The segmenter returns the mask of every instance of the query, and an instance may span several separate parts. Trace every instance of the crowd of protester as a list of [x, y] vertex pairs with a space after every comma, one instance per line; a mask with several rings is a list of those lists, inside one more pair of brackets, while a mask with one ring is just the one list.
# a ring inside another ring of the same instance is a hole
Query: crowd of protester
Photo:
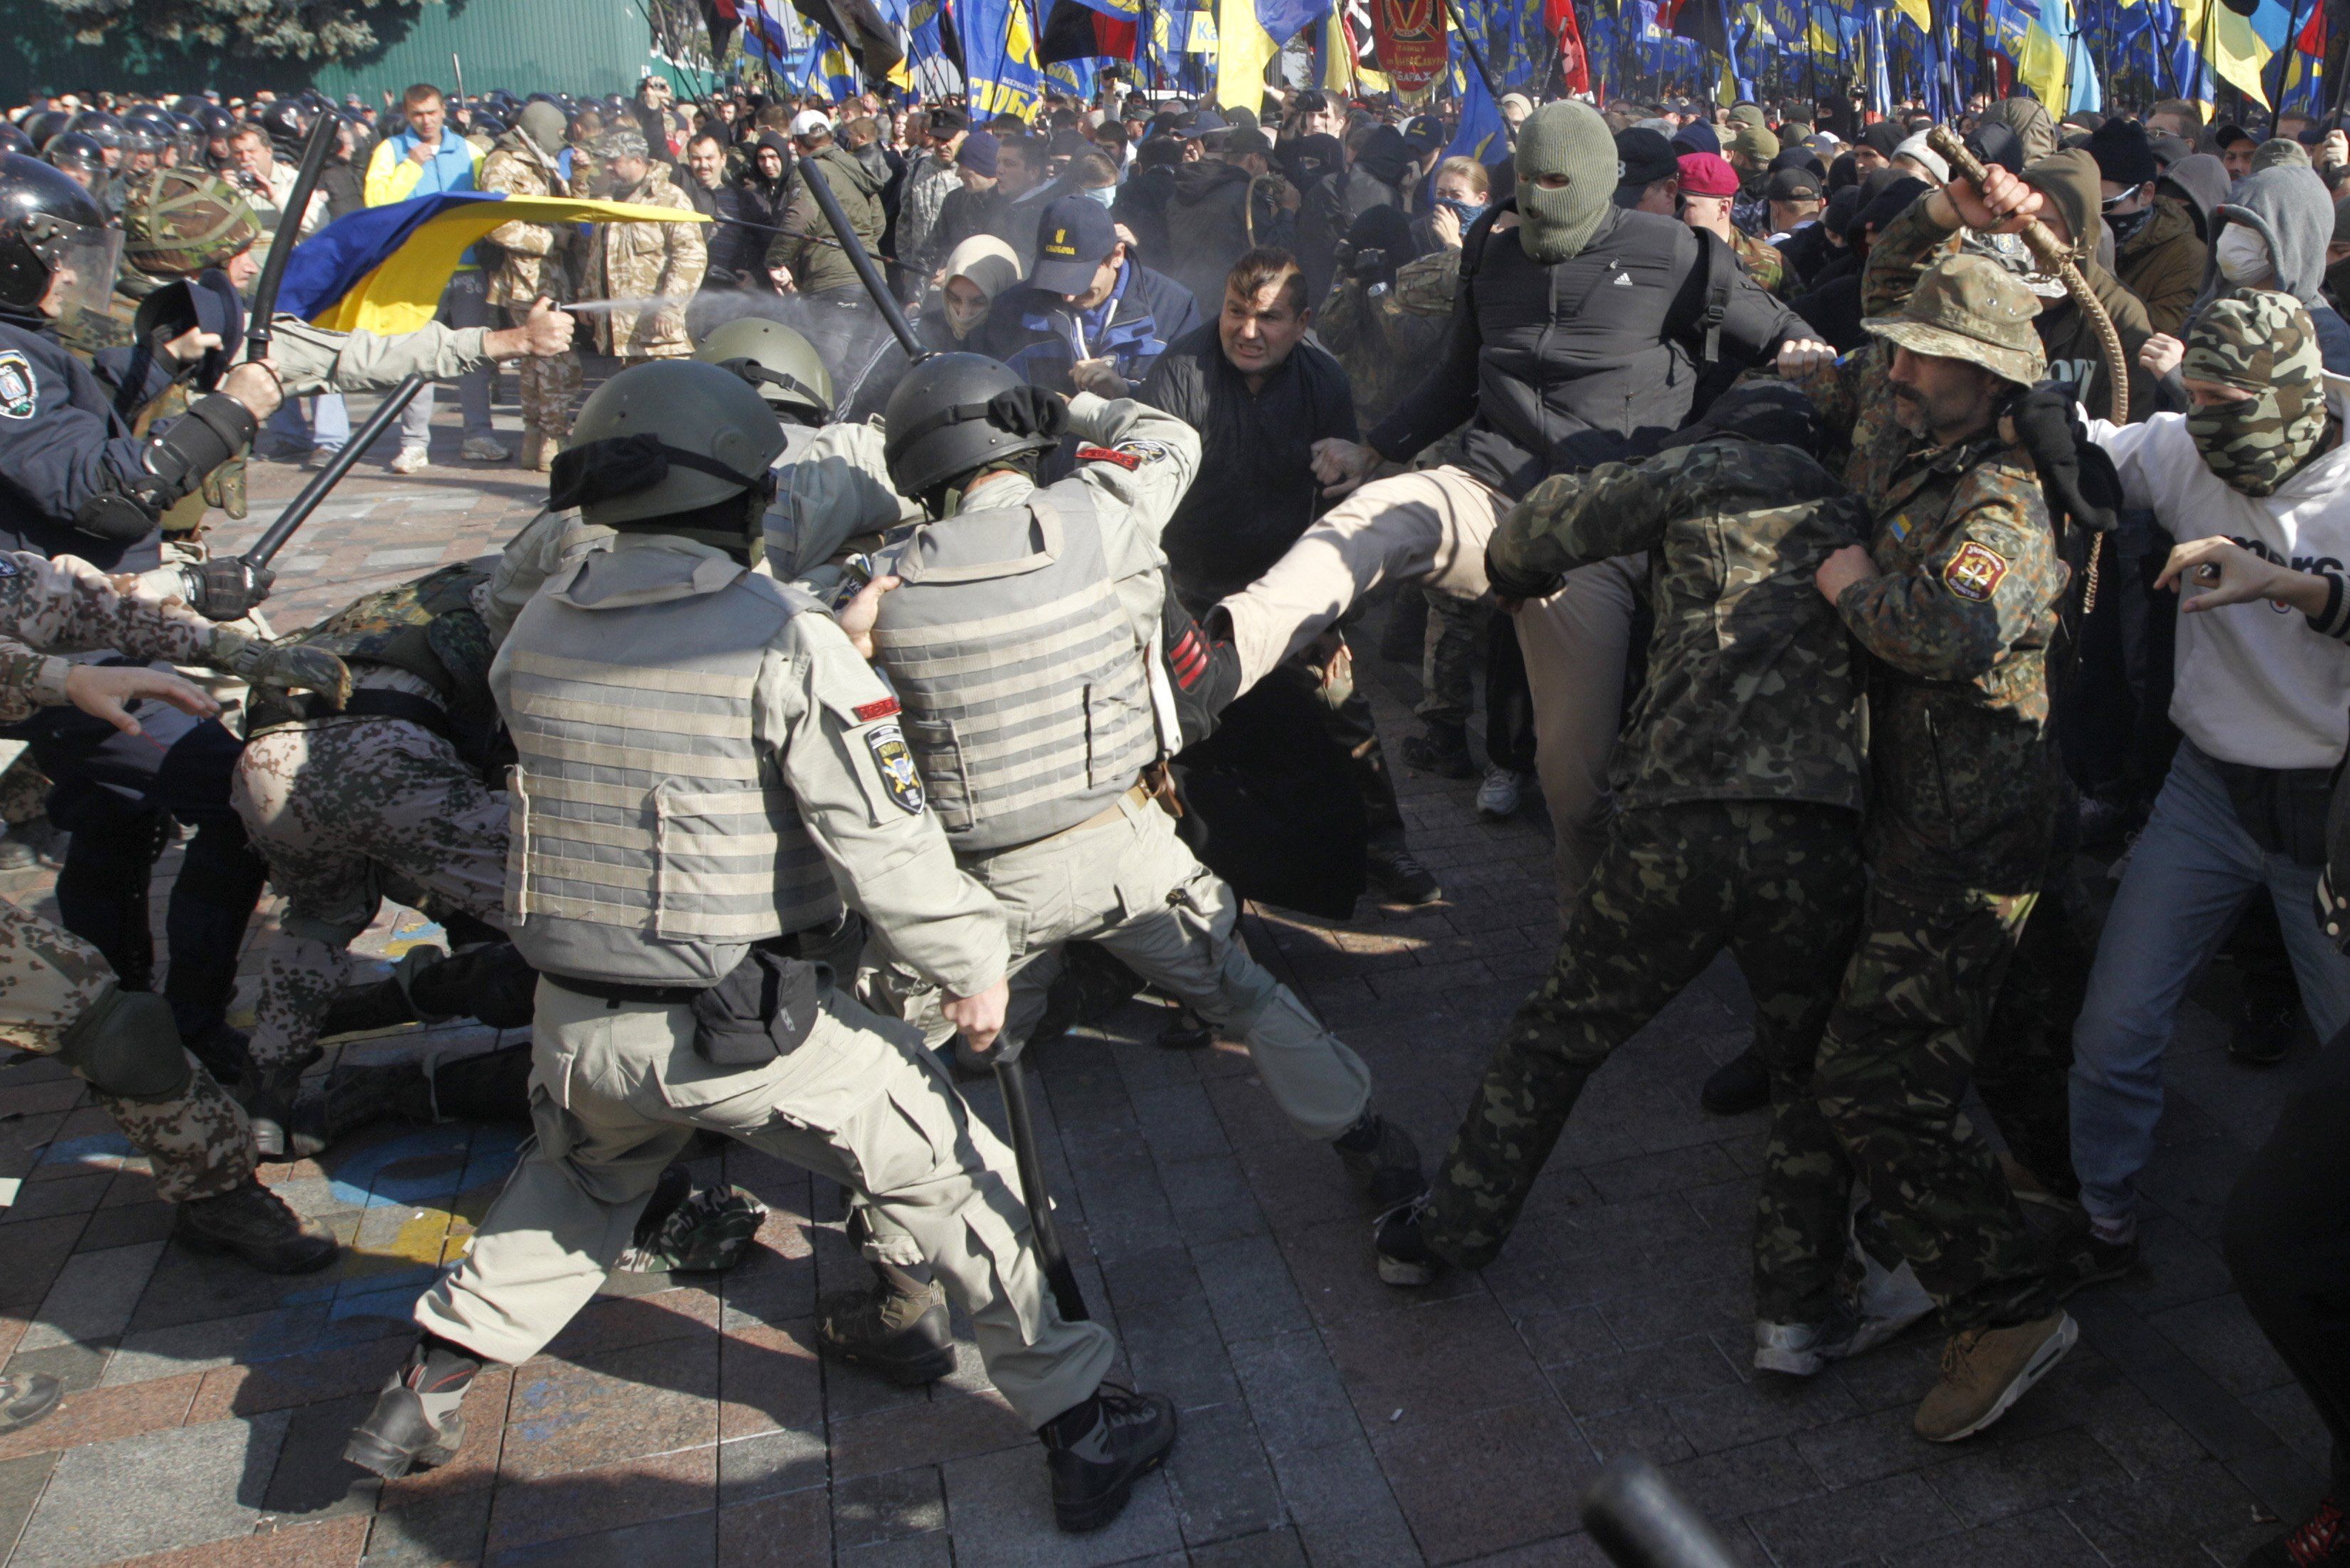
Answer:
[[[1492, 1258], [1589, 1074], [1724, 945], [1757, 994], [1756, 1047], [1690, 1090], [1722, 1115], [1771, 1106], [1774, 1131], [1757, 1257], [1757, 1366], [1804, 1376], [1936, 1313], [1950, 1341], [1920, 1435], [1961, 1438], [1996, 1420], [2074, 1342], [2065, 1296], [2142, 1268], [2142, 1187], [2164, 1109], [2164, 1059], [2189, 990], [2221, 954], [2239, 977], [2227, 1052], [2241, 1067], [2308, 1075], [2230, 1201], [2227, 1253], [2249, 1307], [2317, 1406], [2335, 1443], [2332, 1497], [2251, 1562], [2350, 1564], [2350, 970], [2326, 873], [2330, 805], [2350, 733], [2350, 135], [2303, 116], [2213, 123], [2191, 102], [2059, 117], [2029, 97], [1974, 98], [1947, 128], [1987, 172], [1961, 179], [1920, 104], [1499, 101], [1505, 130], [1471, 148], [1446, 110], [1271, 88], [1256, 108], [1193, 103], [1121, 86], [1015, 116], [864, 93], [838, 103], [733, 88], [689, 103], [653, 77], [631, 98], [404, 95], [44, 99], [8, 116], [0, 147], [54, 164], [139, 234], [172, 171], [217, 177], [277, 244], [301, 147], [322, 112], [338, 116], [337, 147], [296, 232], [439, 191], [594, 196], [699, 213], [709, 223], [504, 223], [465, 254], [441, 305], [449, 327], [517, 327], [539, 299], [580, 308], [574, 348], [518, 365], [519, 446], [493, 428], [494, 365], [459, 376], [463, 462], [555, 466], [585, 389], [647, 361], [691, 359], [725, 322], [775, 318], [827, 348], [838, 419], [878, 417], [911, 374], [809, 181], [818, 173], [929, 352], [982, 356], [1046, 393], [1136, 400], [1196, 432], [1201, 473], [1157, 536], [1171, 597], [1331, 759], [1300, 812], [1360, 816], [1355, 885], [1407, 906], [1446, 897], [1412, 847], [1372, 708], [1348, 677], [1348, 632], [1420, 667], [1418, 727], [1391, 748], [1411, 768], [1471, 780], [1488, 819], [1548, 807], [1566, 935], [1556, 971], [1515, 1018], [1433, 1191], [1381, 1217], [1378, 1267], [1399, 1285]], [[341, 396], [324, 390], [279, 409], [259, 455], [318, 463], [350, 439]], [[393, 472], [431, 465], [429, 392], [400, 421]], [[43, 837], [19, 788], [7, 813], [19, 865]], [[2054, 234], [2069, 279], [2021, 238], [2027, 217]], [[1107, 455], [1065, 437], [1039, 478]], [[2001, 1135], [1996, 1153], [1961, 1108], [1972, 1088]]]

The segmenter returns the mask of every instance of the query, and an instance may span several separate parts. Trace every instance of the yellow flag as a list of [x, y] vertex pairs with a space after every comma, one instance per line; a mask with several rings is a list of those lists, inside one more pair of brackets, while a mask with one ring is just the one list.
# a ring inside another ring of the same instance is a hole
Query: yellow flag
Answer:
[[1929, 0], [1894, 0], [1895, 7], [1909, 17], [1924, 34], [1930, 37], [1934, 32]]
[[1265, 67], [1280, 47], [1258, 21], [1253, 0], [1217, 0], [1216, 103], [1221, 108], [1245, 107], [1254, 110], [1263, 99]]
[[[2214, 73], [2265, 108], [2270, 104], [2262, 75], [2276, 53], [2254, 30], [2250, 18], [2214, 0], [2178, 0], [2183, 36], [2195, 40]], [[2205, 91], [2210, 93], [2207, 77]]]

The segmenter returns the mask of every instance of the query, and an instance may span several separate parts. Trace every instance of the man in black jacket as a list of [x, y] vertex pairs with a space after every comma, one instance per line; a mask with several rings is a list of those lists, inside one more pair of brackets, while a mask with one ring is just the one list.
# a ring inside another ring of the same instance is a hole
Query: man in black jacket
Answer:
[[1334, 171], [1305, 193], [1297, 223], [1299, 257], [1311, 299], [1326, 296], [1335, 271], [1336, 251], [1355, 220], [1374, 205], [1404, 206], [1400, 183], [1410, 164], [1410, 152], [1400, 133], [1390, 126], [1378, 126], [1370, 131], [1352, 155], [1351, 166]]
[[[1785, 341], [1814, 337], [1801, 319], [1743, 276], [1714, 274], [1695, 234], [1676, 220], [1617, 208], [1618, 152], [1598, 111], [1572, 100], [1544, 105], [1523, 126], [1516, 150], [1517, 196], [1465, 237], [1461, 286], [1443, 358], [1365, 442], [1321, 441], [1315, 462], [1329, 495], [1349, 497], [1305, 533], [1277, 566], [1221, 607], [1243, 660], [1244, 688], [1309, 642], [1362, 594], [1389, 576], [1415, 577], [1470, 597], [1487, 591], [1482, 548], [1500, 518], [1542, 478], [1649, 452], [1689, 417], [1700, 364], [1710, 357], [1752, 362]], [[1605, 823], [1605, 772], [1617, 728], [1637, 560], [1601, 563], [1569, 574], [1564, 589], [1515, 616], [1534, 700], [1540, 774], [1556, 832], [1560, 891], [1571, 900], [1593, 861]], [[1382, 461], [1404, 461], [1467, 421], [1461, 463], [1409, 472], [1358, 489]]]
[[[1314, 320], [1299, 265], [1286, 250], [1250, 249], [1228, 270], [1217, 317], [1172, 343], [1138, 394], [1139, 400], [1175, 414], [1201, 434], [1201, 471], [1216, 480], [1189, 490], [1160, 536], [1177, 593], [1194, 616], [1274, 566], [1325, 505], [1312, 466], [1314, 447], [1324, 440], [1354, 441], [1357, 431], [1347, 374], [1331, 355], [1305, 340]], [[1368, 834], [1367, 868], [1374, 884], [1397, 901], [1426, 904], [1441, 895], [1435, 879], [1409, 853], [1400, 811], [1366, 697], [1347, 684], [1335, 704], [1322, 673], [1344, 641], [1334, 634], [1327, 646], [1286, 661], [1274, 675], [1315, 697], [1334, 742], [1350, 756]]]

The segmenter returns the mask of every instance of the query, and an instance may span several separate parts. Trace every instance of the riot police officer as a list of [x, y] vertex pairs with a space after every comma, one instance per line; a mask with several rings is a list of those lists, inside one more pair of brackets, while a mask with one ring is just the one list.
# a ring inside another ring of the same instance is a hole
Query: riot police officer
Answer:
[[949, 995], [948, 1012], [976, 1041], [991, 1040], [1003, 1022], [1008, 955], [1000, 906], [956, 864], [911, 767], [897, 701], [816, 599], [755, 572], [783, 431], [741, 376], [701, 362], [660, 361], [622, 370], [588, 400], [555, 470], [550, 503], [619, 531], [610, 550], [583, 553], [553, 576], [515, 618], [493, 666], [492, 685], [515, 745], [506, 914], [510, 936], [538, 972], [532, 1097], [538, 1140], [483, 1220], [469, 1256], [418, 1303], [422, 1339], [346, 1449], [351, 1461], [390, 1477], [454, 1453], [463, 1389], [484, 1362], [527, 1360], [590, 1298], [627, 1241], [660, 1170], [701, 1127], [838, 1179], [912, 1237], [967, 1311], [992, 1382], [1046, 1444], [1056, 1511], [1065, 1529], [1106, 1525], [1174, 1442], [1170, 1403], [1102, 1385], [1115, 1343], [1100, 1324], [1063, 1322], [1043, 1285], [1010, 1153], [971, 1115], [917, 1033], [865, 1012], [805, 955], [800, 934], [831, 930], [847, 895], [893, 950]]

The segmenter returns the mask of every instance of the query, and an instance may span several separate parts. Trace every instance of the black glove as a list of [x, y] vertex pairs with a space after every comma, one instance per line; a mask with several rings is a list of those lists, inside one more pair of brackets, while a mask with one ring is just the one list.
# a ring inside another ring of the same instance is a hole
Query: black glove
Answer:
[[2089, 438], [2070, 384], [2050, 380], [2015, 397], [2008, 410], [2018, 441], [2031, 456], [2038, 472], [2052, 525], [2067, 517], [2080, 526], [2101, 534], [2115, 528], [2123, 489], [2108, 455]]
[[267, 597], [275, 580], [275, 573], [266, 566], [255, 566], [241, 556], [227, 556], [182, 567], [190, 585], [192, 607], [207, 618], [216, 621], [240, 620]]
[[988, 423], [1020, 436], [1038, 435], [1056, 441], [1069, 425], [1066, 401], [1057, 393], [1032, 385], [1022, 385], [995, 394], [986, 404]]
[[1526, 601], [1544, 598], [1556, 592], [1563, 583], [1563, 576], [1555, 574], [1521, 577], [1514, 576], [1496, 562], [1490, 540], [1483, 557], [1490, 589], [1499, 598]]

